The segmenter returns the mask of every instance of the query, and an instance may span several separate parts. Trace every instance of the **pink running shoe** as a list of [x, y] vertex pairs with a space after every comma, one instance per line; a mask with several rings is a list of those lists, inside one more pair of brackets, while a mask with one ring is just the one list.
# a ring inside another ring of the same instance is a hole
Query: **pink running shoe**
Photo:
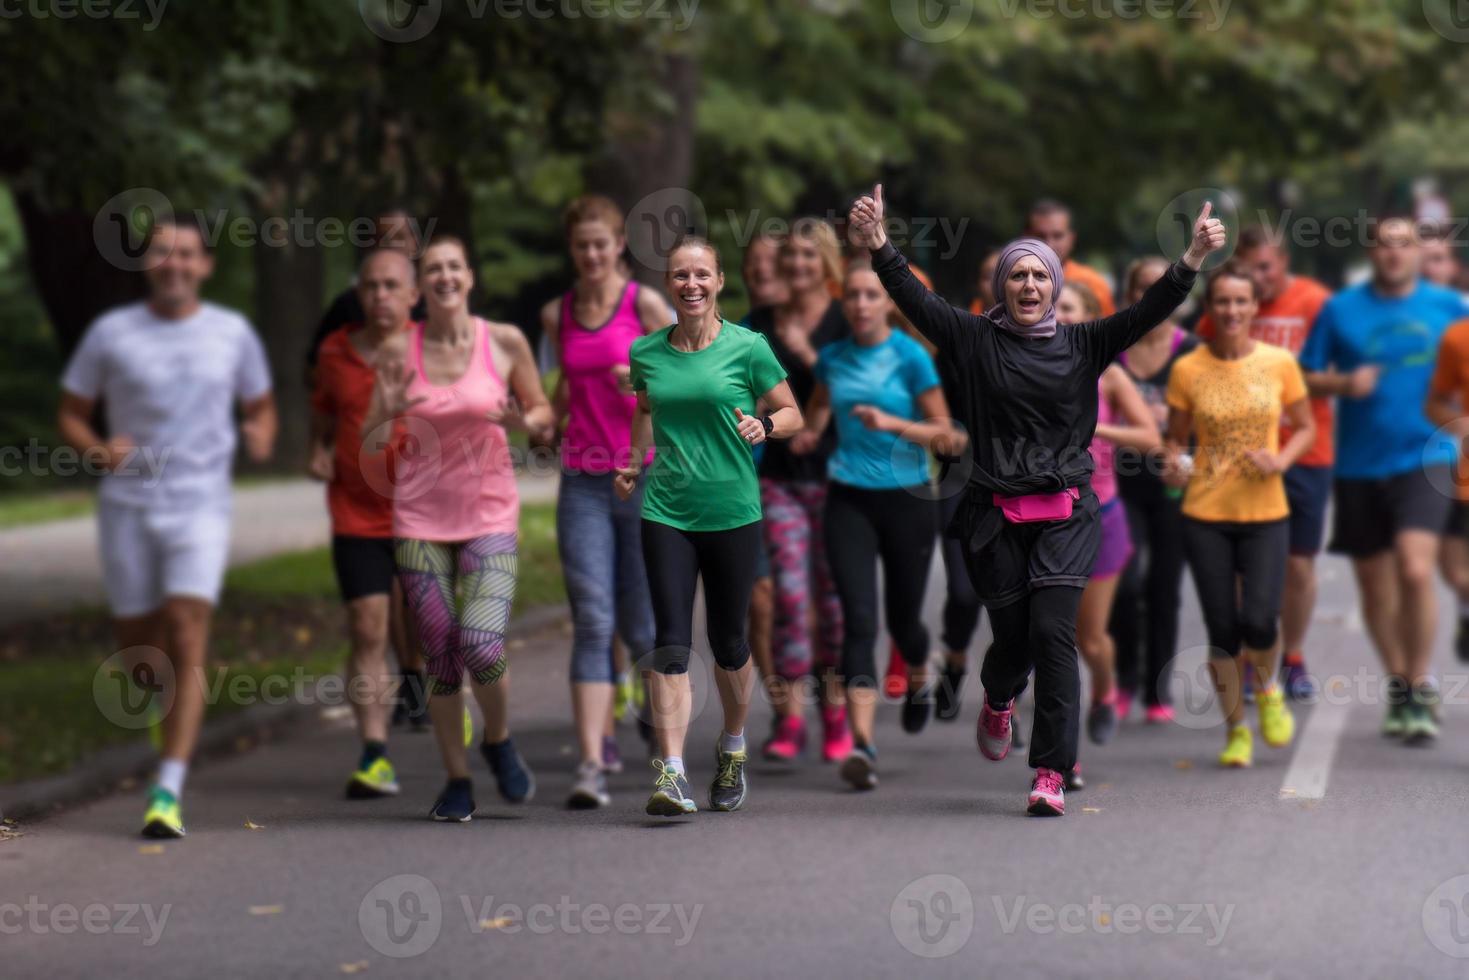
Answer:
[[1173, 722], [1175, 718], [1174, 709], [1169, 705], [1148, 705], [1145, 714], [1145, 721], [1149, 724], [1165, 724]]
[[1036, 773], [1028, 799], [1027, 811], [1030, 815], [1041, 816], [1064, 816], [1064, 778], [1062, 773], [1048, 768], [1039, 768]]
[[1009, 701], [1003, 710], [992, 709], [987, 699], [983, 700], [976, 733], [977, 742], [982, 755], [993, 762], [1003, 760], [1009, 753], [1011, 746], [1011, 724], [1014, 700]]
[[764, 744], [762, 749], [764, 757], [769, 760], [787, 762], [792, 761], [804, 751], [806, 742], [806, 730], [804, 721], [797, 715], [779, 719], [771, 736]]
[[853, 753], [854, 741], [848, 725], [846, 705], [841, 706], [826, 706], [822, 708], [823, 742], [823, 759], [827, 762], [835, 762], [843, 760]]
[[890, 655], [883, 682], [884, 694], [891, 699], [901, 699], [907, 691], [907, 666], [895, 644], [890, 646]]
[[1114, 690], [1114, 706], [1119, 723], [1126, 721], [1129, 717], [1134, 700], [1134, 692], [1130, 689], [1119, 686]]

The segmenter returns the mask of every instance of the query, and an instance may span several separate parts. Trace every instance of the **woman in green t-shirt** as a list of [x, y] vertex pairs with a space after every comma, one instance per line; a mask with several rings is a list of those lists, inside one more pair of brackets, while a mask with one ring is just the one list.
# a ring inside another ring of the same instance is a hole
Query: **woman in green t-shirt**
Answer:
[[[688, 677], [696, 578], [704, 576], [708, 638], [718, 667], [714, 674], [724, 711], [724, 726], [716, 751], [716, 775], [710, 790], [710, 806], [717, 810], [736, 810], [746, 798], [744, 727], [754, 679], [744, 626], [762, 537], [760, 493], [751, 447], [771, 438], [788, 438], [801, 430], [803, 419], [774, 354], [763, 336], [721, 318], [716, 301], [724, 282], [718, 251], [703, 238], [682, 239], [670, 255], [666, 282], [678, 319], [674, 325], [634, 341], [630, 354], [630, 378], [638, 399], [629, 464], [617, 470], [616, 490], [626, 500], [634, 491], [650, 445], [657, 451], [645, 481], [642, 514], [642, 544], [657, 626], [649, 708], [661, 755], [652, 762], [659, 774], [647, 813], [673, 816], [696, 811], [682, 757], [693, 700]], [[753, 415], [761, 398], [772, 411], [765, 417]]]

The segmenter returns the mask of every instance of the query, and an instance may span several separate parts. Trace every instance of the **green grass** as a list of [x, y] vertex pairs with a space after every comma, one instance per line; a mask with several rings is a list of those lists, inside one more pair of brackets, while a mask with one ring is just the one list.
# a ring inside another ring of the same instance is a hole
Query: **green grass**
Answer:
[[[55, 621], [0, 631], [0, 672], [0, 784], [63, 772], [97, 750], [143, 737], [137, 730], [119, 727], [108, 720], [93, 699], [93, 680], [102, 662], [111, 652], [104, 610], [58, 616]], [[328, 548], [276, 556], [230, 570], [212, 634], [207, 689], [221, 693], [208, 706], [211, 717], [246, 706], [228, 696], [229, 685], [246, 676], [259, 683], [268, 678], [326, 677], [338, 673], [346, 655], [342, 615]], [[566, 601], [556, 548], [554, 504], [542, 503], [522, 508], [519, 577], [515, 612]]]
[[84, 490], [69, 490], [42, 494], [0, 495], [0, 528], [19, 526], [58, 520], [90, 514], [95, 508], [95, 494]]

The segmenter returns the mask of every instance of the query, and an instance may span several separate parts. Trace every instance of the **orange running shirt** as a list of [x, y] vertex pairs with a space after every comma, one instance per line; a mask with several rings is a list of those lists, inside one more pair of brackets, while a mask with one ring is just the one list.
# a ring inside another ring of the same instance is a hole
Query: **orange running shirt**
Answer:
[[[1254, 339], [1284, 348], [1298, 357], [1322, 307], [1332, 294], [1323, 284], [1304, 276], [1293, 276], [1284, 291], [1269, 303], [1262, 304], [1251, 328], [1251, 335]], [[1311, 398], [1311, 404], [1317, 428], [1316, 441], [1298, 461], [1298, 465], [1324, 467], [1334, 465], [1333, 409], [1329, 398]], [[1206, 341], [1213, 337], [1214, 327], [1210, 315], [1206, 312], [1196, 325], [1196, 333]], [[1290, 429], [1283, 425], [1280, 439], [1282, 446], [1290, 438]]]
[[[1458, 396], [1461, 410], [1469, 414], [1469, 319], [1462, 319], [1450, 325], [1443, 336], [1437, 357], [1436, 367], [1430, 385], [1430, 394], [1435, 397]], [[1461, 456], [1458, 463], [1452, 468], [1458, 499], [1469, 502], [1469, 467]]]

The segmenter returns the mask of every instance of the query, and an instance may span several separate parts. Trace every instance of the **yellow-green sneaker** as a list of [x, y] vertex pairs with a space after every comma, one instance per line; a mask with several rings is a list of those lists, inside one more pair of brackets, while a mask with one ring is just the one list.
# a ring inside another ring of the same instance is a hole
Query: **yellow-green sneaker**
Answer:
[[1234, 725], [1230, 730], [1226, 746], [1219, 756], [1219, 765], [1228, 768], [1246, 768], [1252, 765], [1252, 734], [1245, 724]]
[[613, 715], [616, 722], [622, 722], [626, 715], [628, 709], [634, 699], [634, 686], [632, 672], [629, 671], [620, 675], [617, 680], [614, 692]]
[[369, 799], [397, 795], [400, 790], [394, 767], [386, 757], [380, 757], [367, 767], [354, 772], [347, 786], [346, 794], [349, 799]]
[[185, 837], [185, 829], [182, 821], [179, 800], [168, 790], [155, 786], [149, 791], [149, 803], [142, 832], [143, 837], [158, 839], [176, 839]]
[[1267, 688], [1261, 689], [1257, 695], [1257, 704], [1261, 734], [1266, 744], [1273, 748], [1280, 748], [1289, 745], [1294, 735], [1295, 727], [1293, 715], [1285, 705], [1283, 692], [1278, 683], [1273, 683]]
[[463, 708], [463, 736], [465, 749], [471, 747], [474, 743], [474, 723], [472, 715], [467, 705]]

